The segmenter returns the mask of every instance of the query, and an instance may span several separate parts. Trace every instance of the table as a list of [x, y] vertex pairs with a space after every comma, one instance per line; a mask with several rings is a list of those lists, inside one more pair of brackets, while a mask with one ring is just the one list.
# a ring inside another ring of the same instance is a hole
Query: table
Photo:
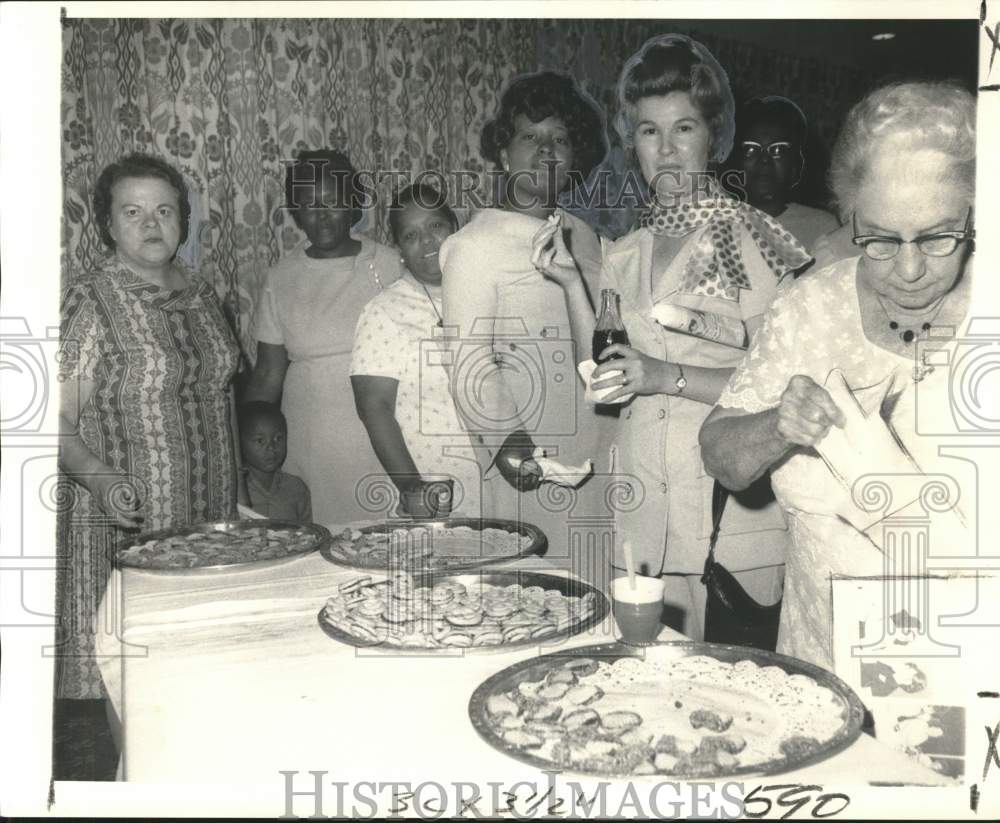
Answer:
[[[275, 567], [195, 576], [153, 574], [131, 570], [114, 574], [102, 610], [108, 615], [118, 598], [123, 605], [124, 647], [114, 634], [103, 635], [98, 645], [102, 671], [113, 705], [122, 721], [123, 749], [122, 778], [129, 781], [189, 783], [250, 783], [286, 780], [279, 772], [292, 772], [296, 790], [312, 787], [311, 771], [323, 771], [325, 781], [407, 781], [414, 785], [424, 781], [514, 784], [522, 780], [544, 785], [547, 776], [493, 749], [476, 734], [466, 714], [470, 695], [485, 678], [512, 663], [551, 648], [438, 657], [364, 651], [338, 643], [321, 631], [316, 614], [339, 584], [359, 573], [333, 565], [317, 553]], [[781, 777], [784, 783], [881, 782], [940, 785], [945, 779], [863, 734], [850, 748], [820, 764]], [[614, 639], [611, 620], [560, 647], [605, 642]], [[538, 558], [502, 566], [507, 569], [559, 572]], [[661, 639], [681, 639], [682, 635], [665, 628]]]

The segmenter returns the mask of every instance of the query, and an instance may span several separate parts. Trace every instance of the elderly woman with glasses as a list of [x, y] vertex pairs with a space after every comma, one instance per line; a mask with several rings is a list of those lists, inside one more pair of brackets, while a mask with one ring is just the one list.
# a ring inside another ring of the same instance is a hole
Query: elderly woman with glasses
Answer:
[[913, 82], [886, 86], [871, 93], [851, 110], [834, 152], [831, 181], [844, 225], [850, 225], [859, 254], [797, 281], [775, 301], [749, 351], [702, 428], [700, 438], [706, 469], [729, 488], [741, 489], [770, 469], [774, 489], [789, 518], [793, 541], [786, 563], [786, 581], [778, 650], [832, 669], [832, 617], [830, 577], [882, 575], [882, 556], [869, 537], [840, 517], [848, 490], [839, 485], [815, 448], [832, 428], [845, 425], [844, 413], [824, 386], [832, 371], [839, 370], [858, 405], [870, 416], [882, 414], [905, 443], [914, 424], [906, 415], [893, 415], [891, 398], [886, 402], [887, 386], [904, 387], [923, 376], [913, 354], [921, 338], [947, 336], [960, 326], [968, 310], [973, 255], [972, 230], [975, 165], [975, 100], [970, 93], [952, 84]]

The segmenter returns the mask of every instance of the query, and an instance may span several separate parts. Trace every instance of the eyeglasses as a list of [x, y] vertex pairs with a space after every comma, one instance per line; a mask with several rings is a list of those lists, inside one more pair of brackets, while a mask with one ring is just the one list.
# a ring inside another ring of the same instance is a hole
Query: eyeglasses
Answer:
[[795, 149], [792, 143], [785, 141], [778, 141], [770, 143], [766, 146], [754, 141], [742, 141], [740, 144], [740, 150], [744, 159], [758, 159], [765, 153], [773, 160], [785, 159], [793, 156]]
[[924, 256], [937, 257], [946, 257], [954, 253], [960, 243], [974, 239], [976, 233], [971, 228], [971, 218], [972, 210], [970, 206], [963, 230], [939, 232], [917, 237], [912, 240], [876, 235], [858, 235], [856, 213], [852, 218], [854, 234], [852, 241], [855, 245], [860, 246], [868, 257], [877, 260], [888, 260], [895, 257], [903, 244], [914, 243]]

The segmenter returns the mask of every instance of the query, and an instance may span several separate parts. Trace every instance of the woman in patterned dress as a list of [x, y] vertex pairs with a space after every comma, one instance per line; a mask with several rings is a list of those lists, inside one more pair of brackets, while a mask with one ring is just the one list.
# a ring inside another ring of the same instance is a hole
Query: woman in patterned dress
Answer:
[[93, 203], [101, 238], [114, 253], [100, 269], [71, 283], [63, 296], [59, 467], [70, 479], [59, 520], [61, 553], [65, 563], [60, 575], [60, 636], [57, 696], [75, 698], [102, 697], [103, 688], [93, 655], [96, 613], [110, 570], [113, 550], [138, 530], [148, 531], [234, 517], [237, 491], [236, 452], [232, 422], [230, 383], [238, 364], [238, 347], [212, 287], [183, 268], [174, 255], [187, 236], [190, 207], [183, 177], [163, 160], [145, 155], [130, 155], [102, 170]]
[[[618, 514], [618, 529], [632, 547], [637, 566], [647, 575], [663, 576], [670, 619], [696, 640], [702, 637], [706, 595], [700, 579], [708, 552], [713, 482], [701, 463], [696, 435], [744, 352], [734, 347], [665, 328], [652, 319], [653, 307], [662, 304], [707, 312], [744, 328], [752, 338], [784, 275], [810, 260], [798, 242], [768, 215], [723, 195], [708, 171], [710, 162], [721, 162], [730, 151], [735, 130], [734, 103], [725, 72], [705, 47], [680, 34], [653, 37], [625, 64], [618, 86], [619, 115], [616, 124], [625, 145], [633, 148], [641, 171], [654, 197], [637, 230], [618, 240], [604, 255], [600, 284], [621, 294], [622, 314], [631, 346], [608, 346], [603, 356], [618, 355], [593, 371], [593, 389], [610, 389], [605, 402], [624, 402], [615, 443], [617, 474], [623, 475], [633, 503]], [[759, 601], [774, 602], [779, 598], [786, 531], [781, 514], [765, 487], [741, 499], [728, 499], [716, 556]], [[544, 272], [563, 287], [578, 346], [587, 346], [596, 322], [573, 257], [550, 226], [535, 236], [535, 258]], [[613, 565], [625, 568], [619, 543]]]
[[[835, 149], [830, 173], [842, 221], [853, 228], [854, 243], [862, 252], [799, 279], [775, 301], [745, 359], [737, 368], [700, 434], [706, 468], [730, 488], [742, 488], [770, 469], [777, 498], [788, 515], [793, 543], [789, 551], [778, 651], [833, 669], [831, 578], [836, 575], [859, 577], [883, 575], [883, 558], [870, 536], [843, 519], [852, 495], [834, 477], [814, 448], [834, 426], [844, 425], [843, 413], [824, 386], [833, 369], [841, 371], [856, 402], [870, 416], [888, 416], [897, 436], [925, 471], [937, 460], [938, 439], [915, 431], [913, 417], [902, 412], [906, 402], [884, 403], [888, 387], [903, 386], [901, 398], [911, 396], [924, 371], [914, 368], [916, 341], [923, 337], [946, 338], [962, 325], [968, 311], [971, 284], [973, 199], [975, 187], [975, 98], [963, 88], [944, 83], [903, 83], [877, 89], [851, 110]], [[922, 399], [931, 410], [933, 393], [928, 389]]]
[[438, 191], [418, 183], [404, 189], [393, 202], [389, 214], [391, 232], [405, 267], [403, 276], [370, 301], [361, 314], [355, 335], [351, 377], [358, 413], [367, 430], [373, 449], [401, 497], [401, 513], [416, 516], [437, 516], [443, 479], [453, 479], [453, 508], [466, 516], [481, 517], [481, 478], [469, 438], [459, 421], [448, 386], [448, 376], [442, 361], [441, 270], [437, 255], [443, 241], [458, 229], [457, 218]]
[[361, 218], [361, 192], [356, 172], [345, 155], [329, 150], [302, 152], [286, 172], [286, 205], [299, 228], [306, 234], [306, 241], [278, 262], [266, 275], [254, 320], [258, 358], [244, 399], [280, 403], [288, 424], [288, 451], [285, 470], [304, 479], [312, 494], [314, 522], [328, 526], [387, 514], [383, 485], [384, 472], [371, 450], [358, 448], [368, 437], [355, 409], [350, 379], [350, 362], [356, 323], [365, 304], [401, 275], [398, 254], [386, 246], [351, 234], [351, 227]]

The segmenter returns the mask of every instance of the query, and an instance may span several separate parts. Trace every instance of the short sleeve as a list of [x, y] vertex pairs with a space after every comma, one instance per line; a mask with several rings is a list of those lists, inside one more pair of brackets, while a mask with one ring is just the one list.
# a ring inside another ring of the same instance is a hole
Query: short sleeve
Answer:
[[75, 380], [92, 380], [96, 378], [100, 354], [100, 323], [93, 289], [89, 285], [77, 284], [69, 287], [64, 294], [61, 309], [61, 325], [58, 380], [62, 381]]
[[261, 287], [260, 297], [257, 303], [253, 321], [253, 333], [258, 342], [275, 345], [285, 345], [285, 339], [277, 308], [277, 302], [272, 274], [268, 272]]
[[404, 358], [400, 357], [399, 347], [402, 336], [396, 324], [382, 308], [380, 298], [375, 298], [366, 305], [359, 318], [355, 332], [350, 372], [351, 376], [375, 376], [403, 380]]
[[[780, 280], [766, 262], [747, 229], [741, 228], [741, 252], [743, 265], [751, 284], [751, 289], [740, 291], [740, 312], [744, 321], [757, 317], [765, 313], [773, 302], [778, 292]], [[783, 279], [791, 280], [790, 274]]]
[[808, 344], [799, 338], [801, 323], [797, 306], [801, 305], [797, 289], [791, 288], [781, 292], [765, 315], [762, 324], [752, 341], [745, 357], [736, 368], [718, 402], [720, 406], [756, 413], [775, 407], [792, 376], [803, 371], [802, 358], [808, 356]]

